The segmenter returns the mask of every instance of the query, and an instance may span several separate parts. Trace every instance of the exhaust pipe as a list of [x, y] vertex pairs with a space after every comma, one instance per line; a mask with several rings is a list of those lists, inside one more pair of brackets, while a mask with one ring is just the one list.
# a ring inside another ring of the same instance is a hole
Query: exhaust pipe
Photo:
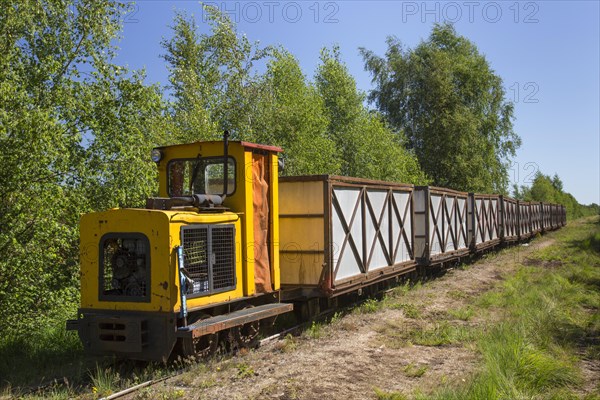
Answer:
[[228, 142], [229, 134], [228, 130], [225, 130], [223, 135], [224, 147], [224, 192], [221, 197], [221, 204], [223, 203], [226, 198], [228, 191]]

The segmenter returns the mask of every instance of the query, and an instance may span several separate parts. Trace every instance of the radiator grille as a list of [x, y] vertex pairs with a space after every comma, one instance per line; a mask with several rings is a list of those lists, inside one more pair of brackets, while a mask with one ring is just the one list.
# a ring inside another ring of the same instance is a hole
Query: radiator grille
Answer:
[[234, 241], [235, 243], [233, 226], [224, 226], [222, 227], [214, 227], [212, 230], [212, 250], [214, 255], [213, 274], [213, 289], [217, 290], [229, 287], [234, 286], [234, 254], [235, 252]]
[[145, 301], [149, 299], [148, 292], [150, 272], [149, 249], [148, 239], [143, 234], [131, 233], [111, 233], [103, 236], [100, 242], [100, 300]]
[[224, 291], [235, 287], [235, 227], [231, 225], [193, 225], [183, 227], [181, 231], [185, 271], [191, 281], [187, 289], [187, 295], [204, 295]]

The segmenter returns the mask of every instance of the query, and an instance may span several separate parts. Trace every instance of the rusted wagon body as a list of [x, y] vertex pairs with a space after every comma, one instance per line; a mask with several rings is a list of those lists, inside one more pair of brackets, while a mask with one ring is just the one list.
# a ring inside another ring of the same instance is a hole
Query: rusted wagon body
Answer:
[[361, 288], [412, 271], [416, 268], [413, 247], [413, 185], [409, 185], [347, 177], [321, 175], [317, 176], [283, 177], [279, 180], [280, 210], [280, 245], [281, 285], [288, 289], [286, 297], [334, 296]]
[[559, 229], [562, 225], [562, 213], [561, 206], [556, 204], [551, 205], [553, 209], [552, 216], [552, 229], [554, 230]]
[[532, 234], [534, 234], [542, 232], [543, 209], [542, 202], [531, 202], [530, 205], [531, 222], [531, 226]]
[[548, 231], [552, 229], [552, 204], [548, 203], [542, 203], [542, 227], [543, 231]]
[[519, 219], [519, 240], [527, 239], [532, 236], [531, 213], [531, 206], [530, 202], [518, 201]]
[[500, 196], [501, 204], [501, 238], [502, 242], [507, 243], [513, 242], [519, 240], [519, 212], [518, 201], [509, 197], [504, 196]]
[[468, 219], [468, 193], [434, 187], [420, 186], [415, 188], [413, 199], [414, 215], [414, 236], [415, 258], [420, 265], [428, 265], [443, 262], [467, 254], [469, 250], [467, 219]]
[[565, 206], [560, 206], [561, 208], [561, 226], [565, 226], [567, 222], [567, 217], [566, 210]]
[[468, 218], [468, 244], [474, 251], [483, 250], [494, 246], [500, 242], [501, 238], [501, 200], [499, 195], [476, 194], [469, 194]]

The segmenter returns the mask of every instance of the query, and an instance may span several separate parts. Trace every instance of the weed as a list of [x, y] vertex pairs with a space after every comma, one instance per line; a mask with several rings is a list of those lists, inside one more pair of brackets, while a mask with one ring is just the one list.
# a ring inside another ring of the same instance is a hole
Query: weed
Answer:
[[466, 327], [453, 325], [444, 320], [444, 322], [434, 324], [433, 326], [422, 329], [416, 329], [409, 332], [408, 336], [408, 340], [413, 344], [425, 346], [439, 346], [457, 343], [469, 340], [473, 337], [475, 330], [470, 330]]
[[320, 338], [322, 336], [323, 332], [323, 325], [314, 321], [312, 321], [312, 323], [310, 327], [306, 330], [306, 334], [309, 338], [316, 339]]
[[217, 382], [214, 377], [210, 377], [201, 381], [200, 384], [197, 385], [198, 388], [202, 389], [206, 389], [217, 385]]
[[404, 374], [409, 377], [420, 377], [424, 375], [428, 369], [428, 367], [426, 366], [418, 366], [412, 363], [409, 363], [403, 370]]
[[469, 306], [465, 308], [453, 309], [452, 309], [448, 311], [448, 315], [452, 317], [453, 318], [461, 320], [466, 321], [470, 320], [473, 316], [475, 311], [474, 311], [473, 307]]
[[114, 371], [110, 368], [104, 368], [96, 364], [96, 368], [94, 372], [90, 372], [90, 377], [92, 385], [91, 392], [98, 395], [102, 397], [109, 395], [115, 392], [118, 388], [119, 383], [121, 378], [119, 373]]
[[463, 299], [467, 298], [467, 294], [463, 291], [459, 290], [451, 290], [447, 292], [448, 296], [454, 299]]
[[408, 303], [400, 303], [392, 305], [392, 308], [398, 309], [402, 310], [405, 317], [413, 319], [416, 319], [421, 317], [421, 312], [418, 307], [414, 304]]
[[[73, 382], [87, 380], [86, 368], [93, 368], [93, 364], [82, 357], [82, 347], [76, 332], [65, 331], [64, 320], [57, 317], [57, 321], [49, 321], [37, 325], [39, 330], [17, 338], [1, 337], [0, 342], [0, 391], [5, 387], [18, 387], [24, 385], [30, 385], [34, 382], [39, 383], [40, 377], [53, 378], [59, 378], [68, 375]], [[30, 367], [35, 364], [35, 368]]]
[[355, 309], [356, 312], [360, 314], [364, 314], [373, 313], [379, 310], [380, 306], [380, 302], [375, 299], [371, 298], [369, 298], [362, 303], [356, 308]]
[[245, 378], [250, 377], [255, 375], [255, 372], [253, 368], [249, 365], [245, 363], [237, 363], [236, 367], [238, 371], [238, 377], [243, 378]]
[[340, 312], [335, 312], [333, 316], [332, 316], [330, 320], [330, 324], [336, 324], [340, 322], [343, 317], [342, 313]]
[[276, 343], [276, 349], [282, 352], [291, 352], [297, 349], [297, 343], [295, 337], [288, 333], [284, 338], [284, 339]]
[[375, 387], [374, 391], [377, 399], [380, 400], [407, 400], [408, 398], [407, 396], [399, 392], [389, 392], [383, 391]]
[[392, 294], [395, 297], [402, 297], [406, 295], [411, 289], [412, 291], [411, 282], [407, 281], [393, 289]]

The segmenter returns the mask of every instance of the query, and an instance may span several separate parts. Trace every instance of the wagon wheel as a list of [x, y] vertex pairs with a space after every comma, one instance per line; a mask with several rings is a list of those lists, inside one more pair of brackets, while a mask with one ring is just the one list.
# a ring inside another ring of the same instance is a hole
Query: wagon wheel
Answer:
[[[233, 327], [230, 331], [233, 342], [238, 348], [254, 348], [258, 346], [259, 342], [260, 324], [259, 320], [247, 323], [240, 326]], [[239, 310], [244, 309], [253, 308], [254, 306], [246, 303], [242, 303], [235, 309]]]
[[[194, 338], [186, 338], [182, 339], [182, 352], [185, 357], [205, 358], [214, 354], [217, 350], [219, 341], [219, 337], [218, 333], [213, 333]], [[189, 324], [192, 324], [200, 320], [210, 318], [211, 316], [207, 314], [199, 314], [191, 318]]]

